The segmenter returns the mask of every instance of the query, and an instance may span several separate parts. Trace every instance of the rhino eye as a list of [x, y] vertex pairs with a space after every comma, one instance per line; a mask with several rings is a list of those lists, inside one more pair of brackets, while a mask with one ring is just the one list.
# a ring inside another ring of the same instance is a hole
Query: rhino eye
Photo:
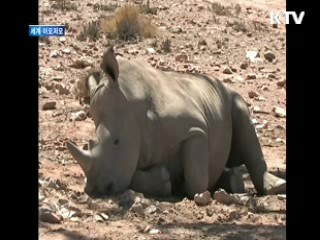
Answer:
[[114, 146], [115, 145], [118, 145], [119, 144], [119, 140], [117, 139], [113, 141]]

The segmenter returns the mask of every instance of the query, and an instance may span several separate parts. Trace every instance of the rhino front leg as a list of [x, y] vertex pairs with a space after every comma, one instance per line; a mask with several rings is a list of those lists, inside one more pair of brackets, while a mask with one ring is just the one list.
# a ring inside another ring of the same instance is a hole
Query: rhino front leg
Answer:
[[207, 139], [203, 134], [202, 130], [198, 129], [191, 130], [197, 133], [197, 134], [189, 139], [184, 143], [183, 149], [184, 159], [183, 158], [184, 164], [184, 169], [185, 191], [188, 198], [193, 198], [196, 193], [201, 193], [206, 191], [208, 187], [208, 146]]
[[231, 151], [228, 163], [232, 167], [244, 164], [247, 168], [255, 188], [259, 194], [269, 194], [286, 193], [286, 181], [273, 175], [267, 171], [267, 167], [260, 144], [253, 125], [250, 118], [250, 114], [246, 104], [240, 95], [236, 94], [235, 93], [233, 101], [232, 115], [233, 127], [233, 135]]
[[239, 167], [235, 167], [231, 168], [225, 168], [219, 180], [216, 185], [215, 190], [218, 190], [216, 189], [221, 188], [225, 190], [230, 193], [245, 193], [245, 187], [242, 173]]
[[137, 170], [134, 175], [131, 184], [131, 188], [135, 191], [140, 192], [147, 195], [154, 196], [164, 197], [169, 196], [171, 195], [171, 191], [172, 185], [171, 187], [170, 177], [169, 173], [167, 169], [161, 166], [155, 166], [150, 169], [146, 170]]

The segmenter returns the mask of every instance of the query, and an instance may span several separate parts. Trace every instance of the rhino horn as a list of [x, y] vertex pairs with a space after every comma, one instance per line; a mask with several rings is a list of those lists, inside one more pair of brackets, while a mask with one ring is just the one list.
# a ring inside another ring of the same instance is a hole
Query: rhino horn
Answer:
[[79, 164], [80, 166], [86, 174], [89, 171], [92, 160], [92, 157], [89, 151], [88, 151], [81, 149], [74, 144], [70, 142], [67, 142], [66, 144], [69, 151], [73, 157]]
[[111, 77], [114, 82], [117, 82], [119, 74], [119, 67], [118, 62], [115, 55], [113, 47], [109, 47], [104, 53], [102, 59], [101, 65], [100, 66], [103, 71]]

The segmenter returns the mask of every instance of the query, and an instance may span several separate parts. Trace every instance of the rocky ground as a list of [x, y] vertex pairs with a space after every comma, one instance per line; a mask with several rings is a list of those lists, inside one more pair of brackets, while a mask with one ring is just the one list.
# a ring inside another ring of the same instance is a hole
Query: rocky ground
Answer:
[[[79, 36], [87, 24], [92, 21], [101, 21], [115, 12], [115, 8], [129, 1], [87, 1], [89, 0], [60, 1], [40, 0], [40, 24], [66, 24], [68, 28], [66, 37], [39, 40], [39, 82], [40, 120], [39, 203], [39, 236], [41, 240], [53, 239], [57, 240], [126, 239], [286, 239], [286, 195], [256, 197], [248, 175], [244, 174], [248, 194], [240, 195], [229, 195], [222, 191], [214, 193], [205, 206], [200, 206], [188, 199], [149, 199], [140, 194], [129, 191], [106, 199], [92, 200], [83, 192], [84, 176], [80, 168], [71, 157], [66, 148], [65, 141], [71, 140], [82, 146], [94, 133], [94, 125], [88, 114], [88, 107], [76, 99], [73, 90], [79, 78], [93, 67], [97, 66], [103, 51], [110, 43], [115, 44], [115, 52], [129, 58], [139, 58], [156, 68], [188, 72], [201, 72], [220, 79], [229, 87], [239, 92], [247, 101], [269, 168], [277, 175], [285, 178], [286, 158], [286, 42], [285, 25], [271, 26], [269, 15], [270, 10], [285, 10], [285, 2], [281, 0], [224, 0], [221, 8], [214, 0], [186, 0], [150, 1], [151, 11], [145, 13], [153, 22], [158, 30], [158, 37], [127, 42], [108, 38], [102, 33], [98, 35], [96, 41], [85, 40]], [[141, 6], [147, 1], [130, 1]]]

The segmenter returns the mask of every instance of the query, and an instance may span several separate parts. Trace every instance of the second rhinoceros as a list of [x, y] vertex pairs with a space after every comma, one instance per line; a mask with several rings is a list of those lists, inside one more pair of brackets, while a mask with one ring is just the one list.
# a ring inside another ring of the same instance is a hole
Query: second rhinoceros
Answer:
[[90, 196], [97, 197], [110, 194], [123, 192], [129, 188], [149, 195], [164, 196], [180, 192], [191, 198], [197, 193], [213, 189], [222, 175], [225, 169], [245, 165], [249, 173], [255, 188], [259, 194], [270, 194], [285, 191], [286, 181], [275, 176], [268, 172], [266, 163], [246, 103], [240, 95], [224, 86], [220, 81], [201, 74], [194, 74], [160, 71], [140, 61], [129, 60], [116, 56], [111, 46], [104, 52], [100, 66], [101, 74], [97, 76], [93, 74], [87, 77], [86, 85], [90, 98], [90, 110], [96, 129], [96, 135], [95, 140], [89, 140], [89, 150], [85, 150], [68, 141], [67, 146], [71, 154], [77, 161], [83, 170], [87, 178], [85, 192]]

